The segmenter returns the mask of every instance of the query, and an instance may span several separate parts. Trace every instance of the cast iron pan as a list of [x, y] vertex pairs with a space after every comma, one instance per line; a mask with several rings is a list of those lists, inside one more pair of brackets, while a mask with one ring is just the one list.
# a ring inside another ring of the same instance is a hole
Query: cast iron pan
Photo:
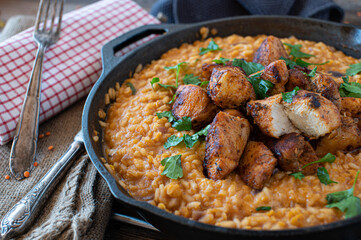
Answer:
[[[110, 87], [114, 87], [116, 81], [121, 83], [129, 77], [129, 72], [134, 71], [138, 64], [145, 65], [158, 58], [169, 49], [179, 46], [183, 43], [190, 43], [200, 39], [199, 31], [201, 27], [216, 28], [218, 31], [217, 36], [227, 36], [234, 33], [245, 36], [247, 35], [270, 34], [280, 37], [288, 37], [292, 35], [300, 39], [305, 39], [315, 41], [321, 41], [356, 58], [361, 58], [361, 29], [353, 26], [318, 20], [293, 17], [269, 16], [253, 16], [249, 17], [241, 17], [229, 18], [187, 25], [169, 25], [165, 24], [144, 26], [134, 30], [111, 41], [102, 47], [103, 73], [92, 89], [87, 99], [84, 109], [82, 121], [83, 131], [86, 149], [94, 165], [106, 181], [114, 197], [123, 204], [136, 210], [147, 221], [165, 233], [177, 238], [188, 239], [258, 239], [262, 238], [271, 239], [358, 239], [361, 235], [361, 216], [324, 225], [289, 230], [263, 231], [225, 228], [201, 223], [171, 214], [145, 202], [138, 201], [129, 196], [125, 190], [118, 185], [116, 181], [103, 165], [100, 158], [104, 157], [102, 147], [102, 141], [94, 142], [92, 138], [94, 130], [102, 132], [98, 122], [97, 110], [105, 108], [104, 97]], [[120, 57], [114, 55], [117, 51], [151, 34], [159, 34], [159, 36], [134, 50]]]

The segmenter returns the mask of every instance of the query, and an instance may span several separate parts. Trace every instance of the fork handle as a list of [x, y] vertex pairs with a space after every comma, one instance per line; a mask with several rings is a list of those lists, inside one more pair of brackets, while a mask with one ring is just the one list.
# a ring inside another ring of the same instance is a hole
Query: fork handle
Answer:
[[42, 69], [44, 54], [46, 47], [45, 45], [39, 44], [33, 68], [21, 112], [13, 142], [10, 155], [10, 170], [18, 181], [24, 178], [24, 171], [28, 170], [32, 163], [34, 162], [35, 158], [38, 136], [39, 119], [40, 101], [42, 71]]

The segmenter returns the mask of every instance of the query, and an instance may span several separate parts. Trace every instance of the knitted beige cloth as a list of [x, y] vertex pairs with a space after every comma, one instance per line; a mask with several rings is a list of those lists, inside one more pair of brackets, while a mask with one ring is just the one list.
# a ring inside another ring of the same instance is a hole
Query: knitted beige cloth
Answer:
[[[45, 204], [39, 216], [31, 229], [18, 239], [102, 239], [111, 213], [111, 203], [112, 199], [111, 194], [104, 180], [97, 172], [95, 168], [86, 155], [84, 155], [77, 160], [72, 166], [51, 196]], [[7, 174], [11, 176], [8, 164], [11, 143], [0, 147], [0, 218], [2, 219], [6, 212], [32, 188], [67, 149], [76, 133], [81, 129], [81, 123], [82, 109], [85, 101], [83, 100], [77, 103], [54, 118], [41, 125], [39, 132], [41, 134], [50, 131], [51, 135], [38, 140], [37, 155], [36, 159], [39, 165], [33, 169], [28, 179], [18, 181], [13, 178], [7, 180], [3, 177]], [[51, 151], [47, 150], [51, 144], [55, 148]]]

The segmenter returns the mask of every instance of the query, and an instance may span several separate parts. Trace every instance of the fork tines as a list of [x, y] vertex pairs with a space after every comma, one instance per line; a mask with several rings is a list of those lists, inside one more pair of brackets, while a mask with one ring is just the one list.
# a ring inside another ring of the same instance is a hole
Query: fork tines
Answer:
[[55, 32], [58, 33], [60, 32], [63, 9], [64, 0], [41, 0], [40, 3], [37, 15], [37, 17], [35, 25], [35, 31], [38, 32], [53, 32], [53, 27], [56, 26]]

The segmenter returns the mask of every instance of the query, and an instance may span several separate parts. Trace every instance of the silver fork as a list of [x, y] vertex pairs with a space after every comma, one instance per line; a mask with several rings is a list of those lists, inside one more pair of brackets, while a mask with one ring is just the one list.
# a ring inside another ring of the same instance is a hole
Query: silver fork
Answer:
[[[38, 45], [38, 49], [26, 94], [18, 123], [11, 150], [9, 166], [11, 171], [17, 180], [20, 180], [24, 178], [24, 172], [28, 170], [34, 161], [35, 159], [38, 136], [40, 102], [42, 68], [45, 50], [59, 39], [61, 26], [61, 21], [62, 17], [64, 0], [41, 0], [40, 3], [33, 36]], [[58, 23], [56, 24], [56, 19]]]

